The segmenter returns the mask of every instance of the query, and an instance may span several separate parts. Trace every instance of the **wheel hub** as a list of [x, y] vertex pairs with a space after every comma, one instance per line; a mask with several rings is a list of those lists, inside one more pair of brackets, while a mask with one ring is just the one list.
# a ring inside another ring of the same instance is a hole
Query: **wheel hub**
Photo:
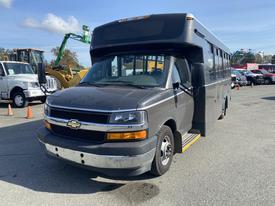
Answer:
[[20, 95], [16, 95], [14, 99], [16, 105], [21, 106], [23, 103], [23, 97]]
[[172, 146], [170, 142], [170, 138], [167, 136], [165, 136], [162, 142], [161, 147], [161, 161], [163, 165], [167, 165], [169, 161], [172, 154]]

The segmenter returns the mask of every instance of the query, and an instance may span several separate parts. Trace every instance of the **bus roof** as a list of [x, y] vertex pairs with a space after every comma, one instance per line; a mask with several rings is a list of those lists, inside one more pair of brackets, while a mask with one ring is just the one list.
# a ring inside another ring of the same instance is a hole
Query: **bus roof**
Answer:
[[202, 43], [206, 41], [214, 45], [229, 54], [230, 54], [230, 50], [196, 19], [192, 14], [182, 13], [176, 14], [158, 14], [131, 18], [118, 20], [105, 24], [94, 29], [91, 47], [91, 55], [94, 51], [103, 49], [127, 46], [131, 45], [162, 44], [166, 44], [189, 45], [201, 47]]

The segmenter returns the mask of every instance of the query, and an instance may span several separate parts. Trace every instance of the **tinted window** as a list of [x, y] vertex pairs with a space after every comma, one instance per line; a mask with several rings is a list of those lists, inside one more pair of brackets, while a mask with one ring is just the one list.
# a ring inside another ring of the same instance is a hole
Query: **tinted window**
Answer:
[[209, 73], [209, 77], [211, 81], [214, 80], [215, 80], [215, 73], [214, 58], [214, 48], [212, 44], [210, 43], [208, 43], [208, 61]]

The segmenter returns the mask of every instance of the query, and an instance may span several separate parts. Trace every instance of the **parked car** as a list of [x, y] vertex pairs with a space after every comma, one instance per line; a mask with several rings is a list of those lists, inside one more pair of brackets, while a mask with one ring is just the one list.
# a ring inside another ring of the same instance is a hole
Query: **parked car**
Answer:
[[241, 86], [245, 86], [250, 84], [250, 82], [248, 82], [246, 76], [241, 74], [240, 72], [234, 69], [231, 69], [231, 74], [237, 75], [236, 76], [236, 80], [235, 84], [237, 84]]
[[264, 80], [264, 76], [261, 74], [254, 73], [249, 70], [243, 69], [238, 69], [236, 70], [242, 74], [242, 75], [246, 76], [247, 80], [249, 83], [249, 85], [254, 85], [252, 84], [257, 85], [263, 84], [265, 83]]
[[[27, 106], [29, 101], [30, 102], [34, 100], [40, 100], [43, 104], [46, 100], [46, 95], [41, 91], [37, 76], [34, 72], [30, 64], [21, 62], [9, 61], [0, 61], [0, 100], [12, 100], [15, 107], [21, 108]], [[47, 77], [47, 85], [45, 85], [48, 91], [53, 91], [57, 90], [57, 85], [55, 80], [51, 77]]]
[[270, 84], [275, 83], [275, 74], [269, 72], [264, 69], [258, 69], [254, 70], [250, 70], [254, 73], [257, 74], [262, 74], [264, 78], [265, 84]]

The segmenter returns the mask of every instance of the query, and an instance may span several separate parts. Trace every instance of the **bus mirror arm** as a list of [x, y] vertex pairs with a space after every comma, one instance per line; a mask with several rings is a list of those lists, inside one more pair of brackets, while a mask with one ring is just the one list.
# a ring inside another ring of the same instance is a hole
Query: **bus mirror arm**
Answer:
[[179, 83], [180, 82], [176, 82], [172, 84], [174, 85], [173, 86], [174, 90], [176, 90], [180, 89], [186, 93], [192, 96], [193, 96], [193, 86], [190, 86], [188, 87], [184, 85]]

